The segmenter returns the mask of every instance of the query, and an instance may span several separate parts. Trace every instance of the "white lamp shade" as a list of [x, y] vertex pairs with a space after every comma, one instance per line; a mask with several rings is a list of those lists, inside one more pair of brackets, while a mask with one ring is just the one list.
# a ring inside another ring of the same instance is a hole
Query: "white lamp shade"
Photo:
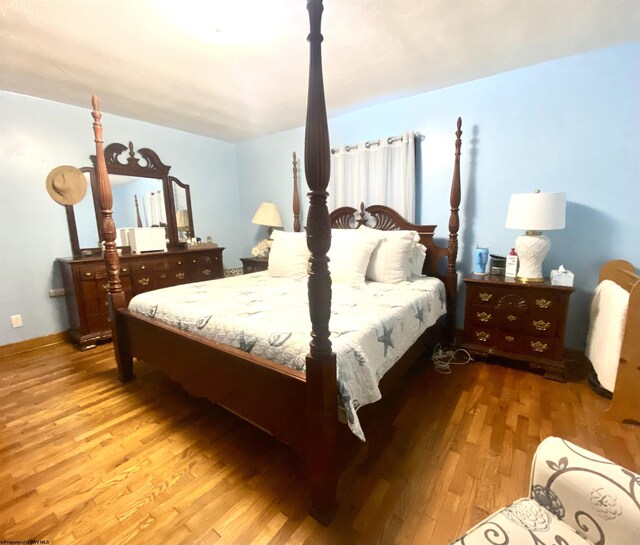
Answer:
[[188, 210], [184, 209], [176, 211], [176, 218], [177, 228], [180, 230], [189, 230], [189, 223]]
[[254, 215], [252, 222], [254, 224], [272, 227], [282, 227], [282, 221], [278, 210], [275, 204], [270, 202], [263, 202], [259, 207]]
[[511, 194], [506, 223], [506, 228], [533, 231], [565, 229], [566, 203], [566, 193], [534, 192], [536, 193]]

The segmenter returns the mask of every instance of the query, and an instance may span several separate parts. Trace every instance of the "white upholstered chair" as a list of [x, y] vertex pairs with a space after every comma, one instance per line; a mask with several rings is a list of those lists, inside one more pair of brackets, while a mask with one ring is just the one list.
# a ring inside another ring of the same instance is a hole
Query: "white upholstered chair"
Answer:
[[538, 447], [533, 460], [529, 497], [520, 499], [491, 515], [475, 526], [454, 543], [462, 545], [497, 545], [520, 544], [551, 545], [578, 544], [611, 545], [640, 544], [640, 475], [562, 439], [548, 436]]

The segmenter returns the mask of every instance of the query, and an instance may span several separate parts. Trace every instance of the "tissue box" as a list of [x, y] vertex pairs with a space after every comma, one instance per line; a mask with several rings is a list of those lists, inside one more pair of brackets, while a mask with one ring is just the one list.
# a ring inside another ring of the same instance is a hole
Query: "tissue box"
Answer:
[[570, 271], [564, 269], [564, 267], [560, 266], [559, 269], [555, 269], [551, 271], [550, 276], [551, 284], [557, 286], [562, 286], [573, 287], [574, 281], [574, 274]]
[[167, 251], [165, 227], [150, 227], [148, 228], [134, 228], [128, 229], [128, 241], [132, 252], [138, 254], [142, 252], [161, 251]]

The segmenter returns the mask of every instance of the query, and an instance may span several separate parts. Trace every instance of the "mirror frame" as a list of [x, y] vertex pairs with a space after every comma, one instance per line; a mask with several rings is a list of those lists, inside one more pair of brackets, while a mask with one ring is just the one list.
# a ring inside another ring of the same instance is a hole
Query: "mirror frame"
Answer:
[[[127, 146], [121, 143], [111, 143], [104, 148], [105, 161], [108, 174], [121, 175], [142, 178], [149, 178], [161, 180], [167, 221], [167, 227], [168, 249], [175, 249], [184, 245], [178, 241], [177, 221], [173, 189], [174, 183], [185, 190], [191, 237], [195, 237], [189, 185], [168, 174], [172, 167], [162, 162], [156, 152], [148, 148], [141, 148], [135, 151], [131, 141]], [[73, 257], [77, 258], [101, 255], [101, 248], [80, 248], [77, 227], [73, 205], [65, 206]], [[81, 172], [89, 173], [97, 228], [100, 239], [105, 239], [101, 227], [101, 216], [98, 195], [98, 187], [96, 173], [96, 156], [91, 154], [90, 159], [93, 166], [80, 168]], [[126, 163], [121, 161], [120, 157], [127, 151]]]

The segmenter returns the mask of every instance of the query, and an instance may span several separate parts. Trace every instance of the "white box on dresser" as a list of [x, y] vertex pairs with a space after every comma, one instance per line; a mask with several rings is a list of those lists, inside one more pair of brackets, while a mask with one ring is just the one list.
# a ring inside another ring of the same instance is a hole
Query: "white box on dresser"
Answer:
[[148, 228], [129, 228], [127, 234], [132, 253], [139, 254], [143, 252], [158, 251], [167, 251], [166, 236], [166, 232], [164, 227], [150, 227]]

